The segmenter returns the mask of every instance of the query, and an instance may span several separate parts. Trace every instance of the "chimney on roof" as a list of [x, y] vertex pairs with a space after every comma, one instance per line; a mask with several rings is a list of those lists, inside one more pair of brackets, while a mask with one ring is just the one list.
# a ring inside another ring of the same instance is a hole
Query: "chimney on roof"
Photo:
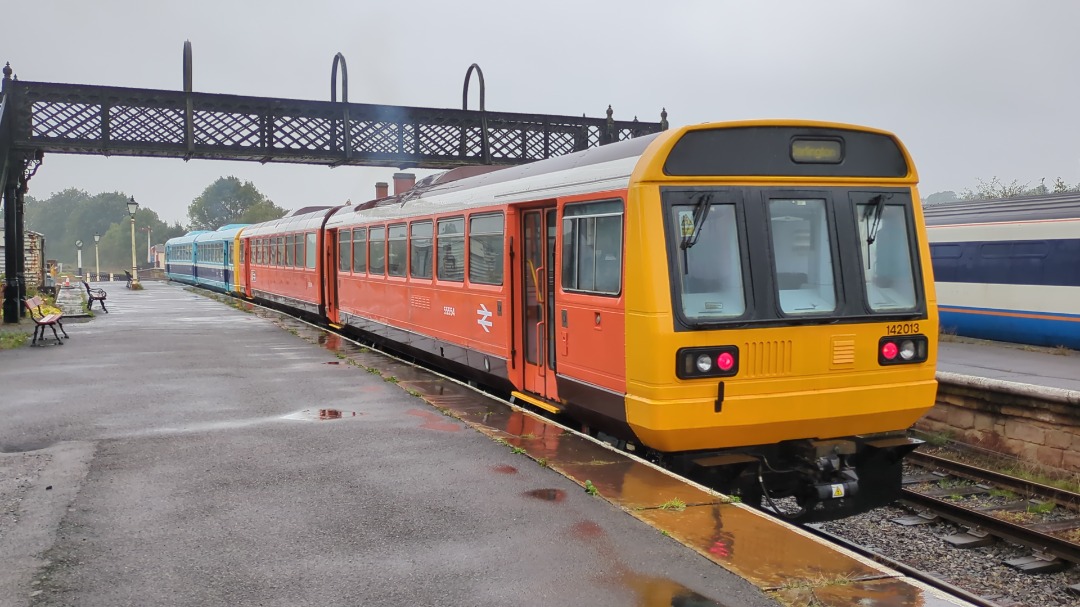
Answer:
[[393, 175], [394, 183], [394, 195], [397, 196], [413, 188], [415, 184], [415, 175], [410, 173], [396, 173]]
[[380, 199], [388, 197], [388, 183], [384, 182], [377, 182], [375, 185], [375, 199]]

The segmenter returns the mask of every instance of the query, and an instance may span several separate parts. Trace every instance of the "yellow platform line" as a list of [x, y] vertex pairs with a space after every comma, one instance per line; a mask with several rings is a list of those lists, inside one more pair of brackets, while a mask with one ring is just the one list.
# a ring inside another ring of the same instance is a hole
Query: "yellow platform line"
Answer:
[[560, 414], [562, 409], [549, 402], [543, 400], [539, 398], [527, 395], [521, 392], [513, 391], [512, 396], [518, 399], [522, 400], [542, 409], [554, 414]]

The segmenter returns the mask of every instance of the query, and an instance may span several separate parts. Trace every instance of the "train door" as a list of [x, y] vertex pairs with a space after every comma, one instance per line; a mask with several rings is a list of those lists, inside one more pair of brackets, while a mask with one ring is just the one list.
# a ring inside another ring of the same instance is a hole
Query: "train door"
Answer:
[[324, 280], [322, 280], [325, 290], [324, 296], [326, 317], [330, 323], [338, 323], [338, 261], [336, 253], [338, 249], [338, 230], [331, 229], [323, 231], [323, 256], [322, 263]]
[[521, 295], [522, 300], [520, 308], [523, 312], [524, 386], [526, 390], [551, 400], [557, 400], [556, 371], [554, 277], [556, 222], [556, 208], [552, 206], [541, 209], [529, 210], [522, 212], [522, 274], [524, 285]]
[[248, 298], [252, 298], [252, 281], [251, 258], [253, 254], [252, 248], [257, 240], [253, 238], [246, 241], [241, 240], [241, 264], [241, 276], [237, 277], [240, 288], [242, 294]]

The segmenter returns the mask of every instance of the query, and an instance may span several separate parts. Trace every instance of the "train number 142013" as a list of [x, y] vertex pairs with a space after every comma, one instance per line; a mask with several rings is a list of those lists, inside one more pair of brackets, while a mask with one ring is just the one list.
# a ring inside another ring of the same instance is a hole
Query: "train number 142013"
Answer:
[[915, 334], [919, 333], [919, 323], [899, 323], [887, 325], [886, 329], [887, 335], [894, 336]]

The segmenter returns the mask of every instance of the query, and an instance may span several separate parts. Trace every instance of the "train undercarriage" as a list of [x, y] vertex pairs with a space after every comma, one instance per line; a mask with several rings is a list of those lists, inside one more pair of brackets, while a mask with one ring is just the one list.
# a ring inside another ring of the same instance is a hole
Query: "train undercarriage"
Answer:
[[808, 523], [840, 519], [886, 505], [898, 498], [901, 487], [903, 458], [923, 442], [901, 433], [823, 440], [798, 440], [722, 452], [671, 454], [646, 451], [646, 458], [678, 474], [727, 495], [736, 496], [747, 505], [768, 511], [793, 522]]

